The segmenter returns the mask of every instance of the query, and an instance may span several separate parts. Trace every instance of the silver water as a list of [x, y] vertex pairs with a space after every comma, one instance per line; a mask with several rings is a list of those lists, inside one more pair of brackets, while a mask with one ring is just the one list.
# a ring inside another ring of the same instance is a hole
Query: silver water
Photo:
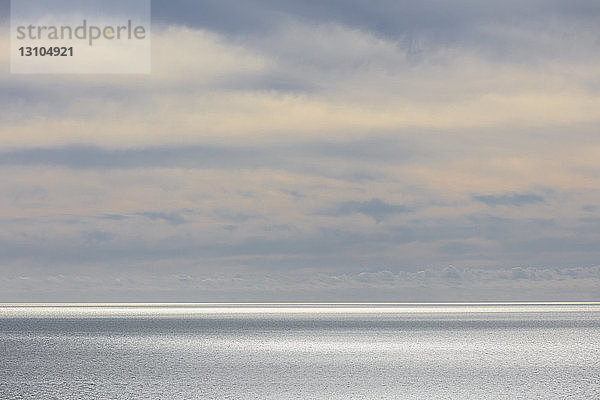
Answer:
[[237, 305], [233, 304], [129, 305], [0, 305], [0, 399], [390, 399], [600, 399], [600, 304], [349, 304]]

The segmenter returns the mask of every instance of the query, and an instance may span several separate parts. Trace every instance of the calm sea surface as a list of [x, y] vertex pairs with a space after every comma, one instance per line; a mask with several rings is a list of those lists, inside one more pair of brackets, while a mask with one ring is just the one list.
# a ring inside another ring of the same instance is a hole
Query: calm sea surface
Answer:
[[408, 399], [600, 399], [600, 304], [364, 305], [139, 305], [59, 305], [0, 305], [0, 399]]

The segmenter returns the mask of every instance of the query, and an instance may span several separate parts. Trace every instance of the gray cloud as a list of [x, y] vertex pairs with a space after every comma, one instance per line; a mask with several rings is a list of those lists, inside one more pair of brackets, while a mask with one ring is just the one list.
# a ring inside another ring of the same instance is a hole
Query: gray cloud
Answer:
[[355, 214], [362, 214], [373, 218], [377, 223], [385, 220], [392, 216], [399, 214], [407, 213], [411, 211], [406, 205], [396, 205], [387, 203], [382, 200], [377, 198], [374, 198], [368, 201], [349, 201], [340, 203], [333, 208], [327, 211], [322, 211], [320, 214], [336, 216], [345, 216]]
[[188, 220], [187, 216], [194, 212], [191, 210], [179, 210], [181, 211], [167, 212], [163, 212], [151, 211], [141, 212], [136, 214], [147, 218], [154, 221], [163, 221], [173, 225], [185, 224]]
[[253, 0], [240, 4], [232, 0], [178, 0], [167, 4], [161, 1], [153, 1], [153, 16], [159, 23], [174, 24], [181, 24], [217, 30], [227, 33], [256, 33], [274, 29], [277, 25], [291, 19], [301, 19], [320, 22], [334, 21], [388, 36], [402, 36], [419, 31], [428, 31], [446, 41], [461, 37], [461, 33], [485, 23], [497, 21], [510, 22], [516, 19], [542, 20], [553, 17], [592, 19], [600, 13], [600, 6], [592, 2], [580, 0], [566, 2], [558, 0], [531, 0], [526, 2], [511, 0], [500, 3], [486, 4], [465, 0], [455, 1], [451, 3], [441, 0], [428, 0], [416, 2], [406, 1], [380, 0], [367, 3], [359, 0], [310, 0], [301, 2], [290, 0], [279, 1], [267, 0]]
[[306, 197], [306, 195], [298, 192], [297, 191], [282, 189], [281, 192], [289, 195], [296, 199], [301, 199]]
[[254, 147], [203, 145], [191, 145], [182, 147], [172, 146], [111, 149], [86, 145], [72, 145], [61, 147], [44, 147], [7, 150], [0, 152], [0, 165], [27, 166], [45, 165], [79, 169], [119, 169], [157, 167], [203, 168], [259, 168], [270, 167], [295, 169], [300, 161], [306, 158], [327, 158], [357, 160], [385, 163], [401, 163], [410, 160], [414, 156], [416, 144], [410, 145], [400, 140], [384, 137], [374, 137], [366, 140], [345, 141], [340, 143], [324, 141], [286, 145], [267, 145], [260, 147]]
[[124, 220], [128, 218], [129, 218], [129, 216], [117, 214], [106, 214], [99, 216], [96, 218], [109, 220], [116, 221]]
[[473, 195], [472, 198], [487, 205], [492, 207], [499, 206], [523, 206], [538, 203], [542, 203], [546, 201], [544, 197], [536, 194], [528, 193], [506, 193], [508, 194], [492, 195]]
[[10, 0], [0, 0], [0, 24], [7, 23], [9, 22], [10, 16]]
[[222, 209], [218, 209], [213, 212], [220, 220], [231, 221], [237, 223], [241, 223], [246, 222], [252, 219], [259, 218], [264, 218], [258, 214], [253, 214], [245, 213], [233, 210]]
[[[314, 25], [339, 25], [351, 30], [359, 30], [393, 42], [409, 64], [417, 65], [430, 60], [430, 55], [440, 48], [461, 48], [488, 59], [509, 63], [542, 65], [545, 61], [561, 59], [590, 60], [590, 45], [599, 48], [600, 44], [582, 34], [577, 41], [563, 33], [569, 31], [600, 32], [596, 19], [600, 13], [600, 5], [590, 1], [532, 0], [525, 2], [512, 0], [491, 4], [462, 0], [449, 3], [443, 0], [411, 1], [380, 0], [366, 3], [360, 0], [298, 1], [252, 0], [241, 5], [230, 0], [220, 1], [209, 0], [205, 1], [181, 0], [169, 5], [156, 1], [153, 9], [155, 18], [159, 24], [181, 24], [216, 31], [260, 52], [273, 55], [280, 63], [272, 72], [275, 79], [262, 82], [265, 88], [282, 86], [276, 82], [284, 82], [283, 88], [293, 87], [297, 91], [312, 90], [326, 85], [336, 74], [331, 74], [326, 78], [317, 80], [314, 73], [309, 80], [306, 73], [298, 75], [292, 67], [300, 65], [314, 67], [322, 73], [333, 68], [347, 68], [354, 63], [337, 59], [335, 50], [320, 54], [318, 43], [298, 47], [298, 38], [286, 44], [279, 34], [285, 27], [310, 21]], [[359, 63], [378, 64], [384, 61], [380, 56], [361, 55], [355, 61]], [[264, 38], [269, 38], [268, 44], [264, 44]], [[253, 85], [262, 85], [258, 80]]]
[[109, 232], [101, 231], [87, 231], [81, 233], [86, 243], [91, 244], [96, 244], [110, 242], [114, 238], [114, 234]]
[[283, 272], [233, 272], [225, 270], [209, 272], [192, 268], [188, 269], [165, 268], [158, 274], [145, 274], [136, 268], [126, 275], [120, 270], [97, 272], [94, 267], [74, 273], [47, 273], [32, 269], [22, 269], [18, 274], [10, 273], [0, 276], [0, 301], [14, 299], [15, 293], [27, 291], [34, 293], [34, 301], [60, 300], [66, 295], [74, 296], [83, 301], [102, 301], [107, 292], [120, 301], [134, 301], [140, 298], [165, 301], [282, 301], [314, 301], [314, 296], [330, 301], [436, 301], [512, 301], [516, 298], [523, 301], [576, 300], [587, 301], [594, 300], [598, 293], [597, 286], [600, 282], [600, 266], [566, 267], [558, 269], [529, 266], [509, 267], [466, 268], [447, 266], [439, 268], [427, 267], [409, 272], [396, 272], [385, 269], [367, 269], [343, 272], [321, 271], [309, 269]]
[[444, 278], [453, 279], [461, 279], [461, 275], [459, 271], [453, 266], [447, 266], [443, 271], [442, 275]]
[[247, 150], [232, 148], [222, 148], [206, 146], [176, 147], [131, 149], [106, 149], [92, 146], [76, 145], [71, 145], [66, 147], [46, 148], [18, 149], [0, 153], [0, 165], [46, 165], [80, 169], [116, 169], [147, 167], [191, 167], [208, 168], [212, 166], [225, 165], [229, 160], [244, 159], [249, 163], [258, 156]]
[[[366, 265], [385, 265], [392, 270], [412, 270], [423, 262], [432, 264], [451, 263], [455, 265], [494, 264], [510, 265], [528, 263], [559, 267], [576, 260], [583, 265], [593, 264], [600, 254], [597, 245], [600, 232], [596, 225], [583, 221], [578, 225], [529, 219], [503, 218], [486, 215], [468, 215], [450, 218], [416, 218], [414, 213], [401, 225], [384, 224], [347, 227], [316, 215], [305, 215], [296, 226], [270, 215], [263, 216], [220, 209], [206, 209], [200, 215], [213, 221], [205, 228], [193, 217], [200, 214], [197, 210], [140, 211], [127, 214], [88, 216], [66, 215], [62, 216], [3, 219], [3, 234], [0, 238], [0, 262], [40, 262], [75, 270], [85, 263], [106, 262], [115, 265], [124, 265], [133, 260], [144, 260], [150, 264], [166, 259], [176, 264], [185, 260], [211, 265], [227, 264], [234, 257], [236, 264], [260, 269], [285, 270], [303, 267], [327, 267], [351, 270]], [[363, 213], [377, 221], [390, 219], [393, 215], [407, 213], [405, 208], [374, 200], [363, 202], [348, 202], [327, 214], [341, 216]], [[307, 231], [306, 223], [313, 227]]]

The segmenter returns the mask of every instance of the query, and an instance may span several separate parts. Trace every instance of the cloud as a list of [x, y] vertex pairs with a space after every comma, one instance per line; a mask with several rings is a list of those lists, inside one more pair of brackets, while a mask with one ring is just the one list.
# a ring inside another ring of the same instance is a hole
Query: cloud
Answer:
[[527, 271], [520, 267], [516, 267], [511, 269], [511, 275], [512, 279], [529, 279], [530, 275]]
[[213, 212], [220, 220], [231, 221], [237, 223], [243, 223], [256, 218], [265, 218], [258, 214], [250, 214], [241, 212], [234, 210], [222, 209], [218, 209]]
[[[279, 290], [278, 294], [320, 292], [316, 299], [367, 294], [395, 299], [407, 296], [501, 297], [531, 290], [559, 297], [561, 281], [571, 279], [589, 295], [597, 276], [570, 265], [597, 265], [600, 231], [597, 227], [600, 142], [597, 132], [600, 104], [598, 3], [585, 0], [512, 0], [492, 4], [464, 1], [327, 0], [287, 1], [180, 0], [154, 3], [152, 76], [23, 76], [0, 73], [0, 222], [0, 259], [4, 273], [29, 277], [18, 297], [37, 292], [31, 288], [74, 291], [89, 284], [115, 294], [126, 288], [177, 297], [181, 288], [191, 298], [207, 291], [215, 298]], [[0, 65], [8, 66], [8, 36], [0, 41]], [[2, 281], [8, 290], [21, 280]], [[444, 291], [467, 284], [465, 292]]]
[[443, 277], [451, 279], [461, 279], [461, 275], [459, 271], [454, 267], [452, 266], [447, 266], [443, 271]]
[[87, 231], [81, 233], [85, 241], [89, 244], [98, 244], [110, 242], [114, 238], [114, 234], [110, 232], [100, 231]]
[[0, 165], [12, 166], [53, 166], [77, 169], [119, 169], [157, 167], [202, 168], [252, 168], [292, 166], [303, 159], [327, 158], [358, 161], [386, 163], [404, 163], [411, 159], [416, 150], [413, 144], [405, 143], [382, 136], [363, 140], [349, 140], [338, 143], [326, 140], [315, 140], [299, 143], [257, 146], [225, 145], [154, 146], [127, 148], [110, 148], [88, 145], [72, 145], [52, 147], [15, 148], [0, 152]]
[[129, 216], [116, 214], [105, 214], [100, 216], [97, 218], [103, 219], [117, 221], [124, 220], [128, 218], [129, 218]]
[[240, 5], [231, 0], [219, 1], [205, 1], [177, 0], [166, 5], [159, 1], [153, 2], [153, 14], [157, 22], [167, 24], [183, 24], [193, 27], [204, 27], [233, 35], [258, 35], [270, 32], [279, 25], [294, 20], [307, 20], [320, 23], [333, 21], [390, 37], [400, 37], [425, 32], [445, 43], [463, 38], [479, 26], [499, 21], [509, 23], [515, 20], [515, 16], [525, 20], [545, 20], [559, 15], [564, 18], [591, 20], [599, 11], [598, 5], [584, 0], [571, 1], [567, 3], [557, 0], [548, 1], [534, 0], [525, 3], [513, 0], [506, 1], [501, 4], [485, 5], [466, 0], [456, 1], [450, 4], [442, 0], [428, 0], [419, 2], [379, 0], [367, 4], [358, 0], [333, 0], [327, 1], [311, 0], [300, 2], [290, 0], [274, 2], [270, 0], [253, 0]]
[[[450, 131], [473, 140], [466, 131], [477, 127], [486, 130], [501, 127], [504, 131], [497, 134], [512, 137], [505, 130], [528, 126], [546, 130], [556, 126], [597, 122], [598, 94], [592, 87], [598, 86], [596, 36], [584, 25], [567, 24], [561, 19], [551, 26], [522, 24], [509, 29], [497, 24], [488, 29], [493, 32], [517, 32], [504, 39], [512, 64], [486, 58], [464, 38], [453, 46], [431, 43], [430, 39], [404, 41], [401, 37], [381, 35], [375, 30], [326, 18], [317, 24], [297, 18], [274, 31], [266, 30], [245, 41], [204, 27], [187, 28], [175, 24], [159, 28], [153, 34], [154, 74], [146, 77], [65, 76], [58, 82], [38, 77], [1, 76], [0, 104], [3, 108], [1, 120], [12, 129], [0, 129], [0, 146], [10, 147], [72, 143], [98, 144], [111, 147], [141, 147], [179, 143], [194, 145], [226, 141], [242, 143], [305, 140], [325, 137], [368, 138], [375, 132], [410, 131], [428, 129]], [[418, 15], [438, 13], [426, 7], [384, 2], [374, 8], [333, 2], [330, 10], [371, 9], [384, 16], [389, 8], [400, 16], [406, 8], [419, 8]], [[511, 55], [523, 36], [528, 39], [523, 54], [539, 54], [541, 61], [534, 63]], [[471, 2], [461, 4], [475, 20], [473, 26], [480, 26], [477, 13], [486, 13], [485, 22], [494, 16]], [[544, 55], [526, 49], [561, 48], [561, 53]], [[461, 21], [453, 6], [435, 3], [441, 8]], [[558, 12], [554, 2], [544, 14], [548, 17]], [[22, 118], [24, 109], [38, 117], [30, 120]], [[273, 4], [261, 3], [259, 9], [266, 13]], [[530, 42], [542, 33], [543, 46]], [[512, 2], [505, 12], [508, 18], [511, 7], [522, 8]], [[561, 54], [575, 48], [580, 49], [578, 54]], [[572, 36], [562, 34], [572, 29], [579, 33]], [[282, 84], [287, 87], [283, 92], [273, 89]], [[414, 62], [415, 46], [420, 56]], [[482, 36], [478, 32], [466, 38]], [[312, 5], [316, 13], [321, 6]]]
[[0, 277], [0, 300], [4, 301], [24, 289], [42, 297], [33, 300], [61, 299], [65, 292], [88, 301], [101, 301], [103, 294], [109, 293], [119, 300], [130, 301], [150, 295], [156, 301], [223, 301], [228, 299], [238, 301], [311, 301], [315, 296], [331, 301], [378, 301], [385, 300], [404, 301], [408, 300], [419, 301], [512, 301], [516, 298], [523, 301], [559, 301], [570, 300], [590, 301], [594, 299], [600, 279], [600, 267], [565, 267], [561, 269], [530, 267], [463, 268], [448, 266], [441, 268], [427, 268], [405, 272], [396, 272], [386, 269], [366, 269], [355, 271], [337, 272], [308, 269], [282, 272], [249, 271], [237, 272], [227, 269], [208, 271], [191, 268], [159, 268], [155, 274], [144, 274], [139, 267], [133, 268], [127, 274], [118, 269], [97, 274], [98, 266], [74, 273], [40, 273], [39, 269], [22, 268], [18, 273], [9, 273]]
[[491, 195], [473, 195], [472, 198], [487, 205], [492, 207], [501, 206], [515, 206], [517, 207], [539, 203], [543, 203], [546, 201], [544, 197], [536, 194], [526, 193], [507, 193], [509, 194]]
[[174, 166], [185, 167], [208, 167], [219, 164], [219, 160], [224, 159], [228, 160], [243, 157], [247, 159], [246, 155], [250, 151], [233, 148], [220, 148], [208, 146], [174, 147], [159, 147], [124, 149], [108, 149], [99, 147], [82, 145], [70, 145], [63, 147], [33, 148], [17, 149], [0, 154], [0, 164], [7, 165], [40, 165], [59, 166], [80, 169], [96, 168], [100, 169]]
[[374, 198], [368, 201], [349, 201], [340, 203], [330, 210], [321, 213], [325, 215], [340, 216], [345, 216], [355, 214], [362, 214], [371, 217], [377, 222], [383, 221], [395, 215], [400, 214], [407, 213], [411, 211], [406, 205], [396, 205], [387, 203], [382, 200], [377, 198]]
[[185, 224], [188, 220], [186, 216], [192, 213], [192, 210], [179, 210], [181, 211], [169, 212], [164, 212], [152, 211], [140, 212], [136, 214], [147, 218], [154, 221], [163, 221], [173, 225]]

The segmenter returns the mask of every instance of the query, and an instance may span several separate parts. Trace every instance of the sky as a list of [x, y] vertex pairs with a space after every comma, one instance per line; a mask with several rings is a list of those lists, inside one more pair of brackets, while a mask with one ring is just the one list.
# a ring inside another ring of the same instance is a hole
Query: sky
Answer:
[[172, 0], [152, 2], [152, 73], [136, 75], [21, 75], [9, 73], [9, 4], [0, 0], [0, 287], [0, 302], [90, 301], [496, 301], [599, 300], [600, 289], [600, 3], [586, 0], [455, 1], [345, 0]]

